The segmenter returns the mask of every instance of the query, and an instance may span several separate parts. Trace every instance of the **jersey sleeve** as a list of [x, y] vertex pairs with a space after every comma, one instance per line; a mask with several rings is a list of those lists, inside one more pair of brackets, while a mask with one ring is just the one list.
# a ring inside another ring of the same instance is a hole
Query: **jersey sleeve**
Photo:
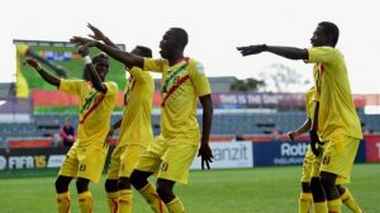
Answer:
[[132, 67], [132, 68], [127, 71], [132, 75], [130, 76], [133, 76], [137, 81], [144, 82], [145, 80], [145, 78], [146, 74], [150, 74], [148, 73], [144, 73], [145, 71], [138, 67]]
[[194, 86], [195, 92], [198, 97], [206, 95], [211, 94], [211, 90], [208, 78], [207, 77], [205, 74], [203, 65], [201, 63], [197, 62], [196, 62], [191, 72], [190, 73], [190, 77]]
[[160, 73], [164, 72], [164, 69], [166, 61], [163, 59], [158, 59], [144, 58], [144, 70], [156, 72], [160, 72]]
[[108, 82], [104, 83], [104, 84], [107, 88], [106, 96], [116, 96], [118, 92], [118, 87], [116, 83], [114, 82]]
[[309, 49], [308, 48], [308, 53], [309, 57], [307, 61], [307, 62], [312, 63], [331, 63], [335, 61], [337, 57], [337, 52], [335, 48], [329, 47], [314, 47]]
[[81, 88], [85, 81], [81, 80], [71, 80], [61, 79], [60, 81], [59, 90], [67, 93], [73, 95], [81, 96]]

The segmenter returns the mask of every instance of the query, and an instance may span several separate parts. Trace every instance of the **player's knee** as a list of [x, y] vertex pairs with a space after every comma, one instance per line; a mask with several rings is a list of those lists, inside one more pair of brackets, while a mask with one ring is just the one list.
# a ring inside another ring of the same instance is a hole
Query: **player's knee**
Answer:
[[88, 191], [89, 180], [87, 179], [82, 178], [78, 178], [76, 182], [76, 186], [78, 194], [81, 193]]
[[131, 184], [129, 178], [123, 177], [121, 177], [118, 182], [118, 186], [119, 190], [128, 189], [132, 188], [131, 187]]
[[340, 196], [339, 192], [336, 186], [336, 181], [337, 175], [330, 173], [323, 172], [322, 174], [321, 172], [321, 182], [326, 193], [326, 196], [327, 200], [334, 200], [339, 198]]
[[314, 202], [324, 202], [326, 199], [324, 190], [319, 177], [314, 177], [311, 179], [310, 186]]
[[68, 187], [70, 182], [72, 178], [70, 177], [59, 176], [56, 180], [55, 183], [55, 188], [57, 193], [63, 193], [68, 191]]
[[105, 182], [105, 188], [106, 192], [110, 193], [118, 191], [118, 180], [107, 179]]
[[169, 203], [171, 201], [175, 198], [175, 196], [173, 192], [173, 187], [175, 183], [175, 182], [167, 180], [159, 179], [158, 178], [157, 185], [157, 192], [159, 196], [165, 203]]
[[175, 197], [171, 189], [168, 187], [167, 186], [158, 184], [157, 188], [157, 192], [160, 198], [166, 203], [168, 203], [174, 199]]
[[343, 195], [344, 194], [346, 190], [344, 186], [340, 185], [336, 185], [338, 191], [340, 195]]
[[132, 185], [138, 190], [142, 188], [148, 184], [148, 180], [147, 179], [152, 173], [145, 172], [137, 170], [134, 170], [131, 175], [129, 180]]

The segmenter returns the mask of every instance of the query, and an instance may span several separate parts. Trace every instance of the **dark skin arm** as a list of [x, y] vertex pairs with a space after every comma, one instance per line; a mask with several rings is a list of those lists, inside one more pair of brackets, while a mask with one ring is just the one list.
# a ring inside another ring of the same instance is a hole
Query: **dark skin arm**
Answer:
[[318, 150], [317, 144], [320, 143], [319, 138], [317, 133], [318, 129], [318, 125], [319, 107], [319, 102], [316, 102], [314, 108], [314, 116], [312, 122], [311, 129], [309, 133], [311, 142], [311, 148], [314, 155], [318, 156], [321, 154], [319, 148]]
[[203, 110], [203, 115], [202, 119], [203, 123], [202, 132], [201, 145], [200, 147], [198, 156], [201, 156], [202, 168], [203, 170], [204, 168], [204, 164], [206, 164], [207, 169], [210, 169], [210, 163], [212, 163], [213, 155], [212, 156], [212, 151], [209, 145], [209, 137], [211, 129], [213, 113], [213, 106], [211, 96], [211, 94], [199, 97]]
[[28, 65], [29, 65], [34, 68], [37, 72], [44, 80], [50, 84], [55, 86], [58, 88], [60, 84], [60, 79], [53, 75], [48, 72], [41, 67], [38, 62], [37, 63], [34, 59], [28, 58], [26, 61]]
[[111, 57], [119, 61], [128, 67], [132, 67], [134, 66], [138, 67], [143, 68], [144, 64], [144, 58], [127, 52], [125, 52], [117, 48], [112, 47], [97, 41], [89, 40], [89, 39], [76, 36], [74, 36], [71, 40], [71, 42], [88, 46], [89, 47], [96, 47]]
[[297, 48], [293, 47], [275, 46], [271, 46], [263, 44], [259, 45], [253, 45], [249, 46], [239, 47], [237, 49], [243, 56], [254, 55], [264, 52], [269, 52], [289, 59], [296, 60], [307, 60], [308, 58], [308, 51], [305, 49]]
[[116, 44], [109, 39], [104, 33], [94, 26], [89, 23], [88, 23], [87, 27], [93, 32], [93, 35], [89, 34], [91, 35], [88, 36], [96, 40], [102, 41], [107, 45], [116, 48], [118, 48]]
[[[103, 93], [104, 95], [107, 91], [107, 87], [103, 84], [101, 79], [95, 69], [94, 65], [92, 63], [86, 65], [86, 69], [90, 70], [90, 78], [91, 82], [96, 90]], [[89, 50], [87, 46], [81, 46], [78, 51], [79, 53], [82, 57], [89, 56]]]
[[308, 132], [311, 128], [312, 123], [311, 119], [307, 118], [309, 119], [305, 120], [305, 121], [302, 126], [301, 126], [297, 129], [293, 131], [288, 132], [288, 134], [287, 134], [290, 140], [292, 140], [292, 141], [296, 139], [296, 138], [304, 133]]

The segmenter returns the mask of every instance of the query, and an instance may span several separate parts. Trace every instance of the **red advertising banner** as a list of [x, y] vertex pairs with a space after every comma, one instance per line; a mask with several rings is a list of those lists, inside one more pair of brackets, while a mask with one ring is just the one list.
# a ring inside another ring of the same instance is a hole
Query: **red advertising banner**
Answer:
[[365, 137], [366, 143], [366, 161], [369, 162], [380, 162], [380, 135], [368, 135]]

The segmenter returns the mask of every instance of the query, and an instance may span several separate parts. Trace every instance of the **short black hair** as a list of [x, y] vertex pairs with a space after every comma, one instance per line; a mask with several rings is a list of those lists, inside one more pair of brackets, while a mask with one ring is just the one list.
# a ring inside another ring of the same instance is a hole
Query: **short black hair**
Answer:
[[152, 55], [152, 50], [150, 48], [143, 46], [138, 45], [137, 47], [136, 45], [136, 49], [139, 49], [141, 51], [141, 55], [142, 57], [146, 57], [150, 58], [154, 55]]
[[184, 48], [187, 45], [188, 41], [188, 35], [186, 31], [182, 28], [176, 27], [170, 28], [170, 31], [173, 32], [180, 47]]
[[339, 29], [336, 24], [335, 24], [331, 22], [323, 21], [325, 22], [320, 22], [319, 25], [320, 26], [324, 29], [323, 30], [330, 38], [333, 46], [335, 47], [338, 41], [339, 35]]
[[108, 61], [109, 59], [109, 57], [104, 53], [102, 52], [92, 58], [93, 63], [95, 64], [102, 60], [103, 59]]

